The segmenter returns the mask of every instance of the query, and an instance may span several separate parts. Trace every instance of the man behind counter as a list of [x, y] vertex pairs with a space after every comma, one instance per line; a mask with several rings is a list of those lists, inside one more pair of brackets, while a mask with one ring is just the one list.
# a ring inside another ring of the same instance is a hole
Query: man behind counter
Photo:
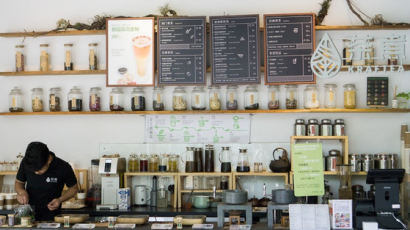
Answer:
[[[29, 204], [34, 206], [35, 215], [35, 219], [39, 221], [46, 221], [53, 220], [55, 216], [60, 213], [61, 203], [75, 196], [78, 190], [77, 181], [73, 170], [67, 162], [55, 156], [55, 154], [49, 151], [48, 147], [44, 143], [38, 142], [31, 142], [28, 146], [24, 157], [22, 161], [16, 177], [15, 185], [15, 189], [17, 193], [17, 199], [20, 204]], [[65, 184], [69, 188], [62, 195], [62, 191]]]

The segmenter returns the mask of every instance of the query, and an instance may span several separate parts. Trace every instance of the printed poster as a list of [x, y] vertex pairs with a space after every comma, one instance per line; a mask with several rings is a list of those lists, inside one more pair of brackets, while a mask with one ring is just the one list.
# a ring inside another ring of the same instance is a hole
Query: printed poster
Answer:
[[353, 228], [352, 211], [352, 200], [330, 200], [331, 206], [332, 224], [332, 228], [335, 229], [351, 229]]
[[107, 19], [107, 86], [150, 86], [154, 84], [154, 18], [122, 18], [118, 19]]

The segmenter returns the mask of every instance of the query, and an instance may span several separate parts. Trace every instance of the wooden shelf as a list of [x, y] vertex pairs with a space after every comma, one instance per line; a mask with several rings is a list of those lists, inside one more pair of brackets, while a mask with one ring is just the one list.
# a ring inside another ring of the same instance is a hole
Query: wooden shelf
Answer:
[[363, 109], [312, 109], [276, 110], [226, 110], [212, 111], [208, 110], [196, 111], [191, 110], [183, 111], [99, 111], [95, 112], [89, 111], [75, 111], [71, 112], [67, 111], [57, 112], [4, 112], [0, 113], [0, 116], [16, 116], [27, 115], [31, 116], [46, 115], [107, 115], [130, 114], [144, 115], [153, 114], [218, 114], [259, 114], [282, 113], [409, 113], [410, 109], [406, 109], [372, 108], [367, 108]]
[[266, 172], [233, 172], [233, 176], [254, 176], [271, 177], [276, 177], [274, 176], [281, 177], [287, 177], [288, 175], [288, 173], [277, 173], [265, 171]]
[[0, 33], [0, 37], [31, 37], [52, 36], [68, 36], [89, 35], [105, 35], [105, 30], [69, 30], [65, 31], [57, 31], [51, 32], [47, 31], [35, 32], [18, 32]]
[[[409, 71], [410, 69], [410, 65], [408, 64], [404, 64], [403, 67], [405, 71]], [[348, 70], [348, 66], [342, 66], [340, 70], [342, 72], [347, 72]], [[390, 71], [389, 65], [386, 65], [387, 67], [386, 73]], [[362, 73], [365, 73], [366, 69], [366, 67], [363, 67]], [[358, 66], [352, 66], [354, 67], [355, 73], [357, 73], [356, 71], [357, 67]], [[379, 68], [379, 72], [377, 73], [383, 73], [381, 68]], [[373, 66], [369, 66], [373, 69], [374, 69], [374, 64]], [[396, 66], [394, 68], [396, 71], [398, 67]], [[382, 64], [380, 65], [376, 65], [380, 67], [383, 66]]]
[[176, 176], [179, 174], [175, 172], [127, 172], [123, 174], [125, 175], [123, 176]]
[[183, 172], [178, 173], [179, 176], [232, 176], [232, 173], [230, 172], [224, 173], [226, 172], [193, 172], [189, 173]]
[[315, 30], [406, 30], [410, 29], [410, 25], [394, 25], [374, 26], [357, 25], [343, 26], [331, 26], [321, 25], [319, 26], [315, 26]]
[[348, 136], [292, 136], [292, 139], [299, 140], [344, 140], [348, 139]]
[[[201, 189], [197, 190], [199, 189], [189, 190], [185, 189], [180, 191], [182, 193], [192, 193], [190, 192], [195, 193], [213, 193], [213, 190], [199, 190]], [[226, 190], [216, 190], [217, 193], [221, 193]]]
[[11, 175], [16, 175], [17, 173], [17, 171], [0, 171], [0, 176]]
[[55, 71], [32, 71], [12, 72], [0, 72], [0, 76], [33, 76], [52, 75], [95, 75], [99, 74], [104, 75], [106, 74], [106, 70], [74, 70], [70, 71], [59, 70]]
[[[351, 172], [351, 175], [354, 176], [366, 176], [367, 174], [367, 172]], [[324, 175], [330, 175], [337, 176], [338, 174], [338, 172], [336, 171], [324, 171]], [[292, 175], [292, 177], [294, 173], [293, 171], [289, 173]]]

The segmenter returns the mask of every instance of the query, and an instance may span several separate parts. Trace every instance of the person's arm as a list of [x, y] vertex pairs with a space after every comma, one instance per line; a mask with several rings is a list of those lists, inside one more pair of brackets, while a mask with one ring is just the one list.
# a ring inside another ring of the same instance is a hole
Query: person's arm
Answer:
[[17, 201], [21, 204], [28, 204], [29, 200], [29, 196], [26, 190], [25, 189], [25, 182], [19, 181], [17, 178], [15, 181], [15, 190], [17, 194]]
[[54, 199], [49, 203], [47, 207], [51, 211], [58, 209], [62, 202], [63, 202], [70, 199], [76, 195], [78, 191], [78, 186], [76, 183], [75, 185], [70, 187], [59, 197]]

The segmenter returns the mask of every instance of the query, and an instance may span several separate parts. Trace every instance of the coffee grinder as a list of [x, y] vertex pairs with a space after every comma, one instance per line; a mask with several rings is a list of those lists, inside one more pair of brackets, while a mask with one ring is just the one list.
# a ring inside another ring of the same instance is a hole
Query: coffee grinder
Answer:
[[378, 222], [378, 228], [387, 229], [407, 229], [400, 218], [400, 207], [399, 192], [400, 188], [399, 186], [403, 179], [405, 171], [404, 169], [375, 169], [369, 171], [367, 175], [366, 182], [368, 184], [374, 184], [376, 188], [374, 200], [357, 200], [355, 207], [355, 229], [362, 229], [362, 223], [367, 221], [370, 222]]
[[118, 208], [117, 195], [117, 190], [123, 186], [123, 175], [125, 171], [126, 167], [126, 162], [125, 158], [120, 158], [118, 154], [113, 156], [104, 156], [100, 158], [99, 165], [99, 171], [98, 171], [101, 176], [101, 205], [97, 205], [97, 210], [106, 209], [112, 210]]

